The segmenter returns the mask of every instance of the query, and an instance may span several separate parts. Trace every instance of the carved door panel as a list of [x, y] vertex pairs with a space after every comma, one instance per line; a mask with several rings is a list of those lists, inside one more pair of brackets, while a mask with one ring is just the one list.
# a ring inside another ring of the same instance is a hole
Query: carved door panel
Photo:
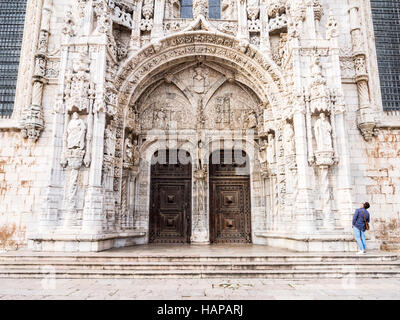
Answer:
[[190, 219], [191, 215], [191, 164], [183, 165], [179, 163], [177, 164], [158, 164], [152, 165], [151, 172], [150, 216], [150, 221], [149, 242], [156, 243], [186, 243], [190, 242], [191, 223]]
[[250, 208], [250, 186], [249, 179], [237, 179], [233, 178], [214, 179], [210, 181], [211, 186], [210, 191], [210, 232], [211, 242], [216, 243], [251, 243]]
[[190, 207], [190, 200], [189, 196], [190, 192], [190, 186], [189, 181], [176, 182], [168, 181], [153, 181], [152, 196], [152, 206], [150, 216], [150, 242], [157, 243], [187, 243], [190, 238], [190, 223], [189, 219], [190, 215], [188, 211]]

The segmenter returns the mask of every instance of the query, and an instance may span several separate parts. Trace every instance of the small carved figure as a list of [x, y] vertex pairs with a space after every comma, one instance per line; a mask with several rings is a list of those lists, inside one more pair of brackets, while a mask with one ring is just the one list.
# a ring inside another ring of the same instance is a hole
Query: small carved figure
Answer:
[[285, 156], [295, 154], [295, 142], [294, 131], [292, 125], [288, 123], [285, 124], [283, 135], [283, 144]]
[[317, 151], [331, 151], [333, 150], [332, 143], [332, 138], [331, 134], [332, 132], [332, 128], [330, 124], [327, 120], [325, 114], [321, 111], [319, 118], [315, 123], [314, 129], [317, 145]]
[[270, 133], [269, 135], [268, 133], [268, 140], [267, 153], [266, 158], [267, 156], [267, 161], [270, 165], [271, 164], [275, 163], [275, 140], [274, 135]]
[[108, 125], [105, 130], [105, 145], [104, 152], [106, 155], [113, 156], [115, 155], [116, 138], [115, 133], [111, 126], [109, 125]]
[[266, 167], [267, 161], [267, 152], [268, 142], [266, 139], [262, 139], [264, 140], [261, 140], [259, 151], [259, 159], [261, 166], [262, 167]]
[[83, 120], [79, 118], [78, 112], [74, 112], [70, 121], [67, 128], [67, 148], [70, 149], [79, 149], [83, 150], [85, 147], [85, 142], [86, 126]]
[[124, 161], [127, 163], [133, 163], [133, 147], [132, 138], [130, 134], [129, 136], [125, 138], [125, 150]]
[[139, 146], [138, 140], [135, 139], [133, 143], [133, 147], [132, 152], [133, 156], [133, 160], [132, 162], [134, 166], [138, 166], [139, 164], [140, 159]]

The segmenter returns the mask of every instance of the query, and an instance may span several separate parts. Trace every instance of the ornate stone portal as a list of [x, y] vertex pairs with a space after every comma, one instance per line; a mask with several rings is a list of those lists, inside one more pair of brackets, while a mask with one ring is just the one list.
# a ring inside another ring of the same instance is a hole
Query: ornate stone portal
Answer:
[[[336, 182], [338, 178], [351, 176], [349, 166], [339, 164], [347, 162], [349, 152], [345, 137], [343, 92], [337, 42], [337, 24], [332, 13], [328, 20], [324, 37], [321, 24], [323, 13], [320, 1], [247, 1], [222, 1], [222, 22], [208, 19], [208, 1], [193, 1], [193, 20], [178, 20], [179, 3], [148, 0], [134, 2], [94, 0], [81, 2], [65, 15], [60, 53], [60, 70], [54, 120], [52, 161], [49, 168], [50, 180], [40, 221], [39, 233], [30, 236], [30, 245], [38, 250], [98, 251], [114, 247], [147, 243], [149, 234], [151, 160], [157, 150], [186, 150], [193, 158], [191, 241], [195, 243], [208, 243], [210, 234], [209, 209], [209, 157], [215, 151], [228, 149], [245, 151], [248, 156], [251, 196], [251, 239], [253, 243], [261, 243], [305, 251], [339, 251], [352, 249], [351, 235], [346, 228], [352, 202], [350, 184]], [[365, 138], [369, 136], [367, 116], [371, 109], [363, 101], [359, 126]], [[359, 76], [360, 100], [365, 101], [363, 88], [369, 80]], [[353, 47], [358, 69], [362, 69], [362, 55]], [[231, 23], [235, 28], [222, 28], [223, 23]], [[357, 37], [357, 28], [354, 22], [353, 38]]]

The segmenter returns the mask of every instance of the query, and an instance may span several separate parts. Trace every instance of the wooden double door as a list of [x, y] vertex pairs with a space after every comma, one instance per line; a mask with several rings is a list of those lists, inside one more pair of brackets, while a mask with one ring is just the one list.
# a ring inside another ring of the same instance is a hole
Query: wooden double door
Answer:
[[191, 173], [192, 175], [191, 163], [183, 164], [179, 163], [156, 163], [151, 166], [150, 212], [150, 219], [149, 242], [154, 243], [186, 243], [190, 242], [191, 228]]
[[[250, 178], [248, 167], [248, 158], [245, 164], [236, 162], [225, 164], [222, 156], [221, 163], [214, 164], [210, 158], [209, 177], [209, 209], [210, 243], [251, 243], [251, 223]], [[151, 166], [150, 211], [150, 219], [149, 242], [154, 243], [190, 243], [191, 232], [192, 167], [190, 163], [185, 164], [179, 163], [173, 164], [169, 163], [163, 164], [156, 163]]]
[[[251, 211], [250, 188], [250, 178], [248, 166], [248, 158], [244, 152], [242, 156], [246, 159], [244, 163], [236, 163], [233, 156], [229, 156], [229, 162], [224, 164], [224, 157], [221, 152], [218, 163], [214, 164], [210, 158], [210, 239], [211, 243], [251, 243]], [[229, 150], [225, 154], [229, 154]]]

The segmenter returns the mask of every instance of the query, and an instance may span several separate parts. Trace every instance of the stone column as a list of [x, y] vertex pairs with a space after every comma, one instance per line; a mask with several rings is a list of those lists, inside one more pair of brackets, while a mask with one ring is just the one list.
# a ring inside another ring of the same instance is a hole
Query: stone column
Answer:
[[[305, 120], [305, 108], [300, 108], [294, 112], [294, 127], [295, 133], [296, 155], [298, 182], [298, 190], [297, 199], [295, 207], [296, 216], [295, 219], [297, 226], [297, 233], [311, 233], [315, 232], [315, 226], [314, 209], [312, 204], [310, 180], [312, 180], [309, 172], [307, 146], [307, 138]], [[304, 103], [303, 101], [298, 103]]]
[[247, 12], [246, 1], [244, 0], [237, 0], [238, 20], [238, 27], [237, 38], [242, 41], [249, 41], [249, 33], [247, 25]]
[[339, 107], [336, 114], [336, 125], [337, 139], [339, 148], [338, 153], [339, 157], [338, 166], [338, 175], [337, 196], [338, 210], [340, 214], [340, 219], [342, 222], [342, 226], [345, 231], [351, 232], [352, 226], [352, 217], [353, 213], [352, 200], [352, 189], [350, 159], [350, 152], [348, 144], [348, 138], [345, 119], [343, 110], [342, 112]]
[[[307, 133], [306, 122], [306, 106], [304, 94], [303, 80], [301, 76], [302, 72], [299, 48], [299, 38], [291, 38], [290, 45], [293, 49], [292, 58], [293, 64], [294, 86], [293, 125], [295, 136], [295, 143], [297, 170], [297, 182], [298, 188], [297, 199], [294, 210], [295, 210], [296, 231], [301, 234], [312, 233], [316, 231], [311, 185], [312, 177], [310, 173], [308, 154], [308, 141], [312, 137]], [[297, 18], [301, 20], [301, 16]]]
[[106, 123], [106, 114], [105, 95], [106, 57], [106, 50], [107, 36], [103, 34], [97, 46], [96, 58], [94, 59], [93, 80], [96, 84], [96, 99], [93, 114], [94, 112], [91, 154], [91, 163], [89, 173], [89, 181], [86, 193], [84, 210], [83, 211], [82, 232], [92, 234], [100, 233], [103, 229], [104, 200], [102, 182], [104, 150], [104, 135]]
[[332, 82], [335, 89], [334, 105], [331, 116], [334, 121], [331, 125], [336, 127], [336, 139], [334, 139], [335, 155], [338, 170], [337, 173], [338, 178], [337, 193], [337, 205], [342, 225], [346, 231], [351, 231], [352, 209], [352, 197], [351, 193], [352, 187], [351, 178], [350, 153], [348, 143], [345, 115], [346, 107], [343, 98], [343, 91], [341, 78], [340, 59], [340, 53], [338, 41], [337, 23], [334, 19], [331, 12], [331, 16], [328, 20], [327, 27], [327, 39], [330, 40], [331, 51], [331, 69], [329, 73]]
[[128, 54], [130, 55], [140, 49], [140, 24], [142, 12], [142, 1], [138, 1], [137, 3], [136, 10], [133, 14], [133, 19], [134, 25], [132, 29], [131, 36], [129, 44]]
[[316, 27], [314, 11], [314, 1], [310, 0], [307, 1], [306, 12], [306, 19], [305, 24], [306, 24], [304, 29], [306, 30], [306, 38], [315, 40], [317, 37]]
[[54, 107], [54, 114], [52, 130], [52, 135], [49, 147], [50, 152], [49, 157], [51, 159], [49, 169], [49, 181], [45, 193], [42, 211], [40, 216], [39, 231], [41, 233], [53, 232], [59, 224], [59, 209], [61, 206], [63, 198], [63, 190], [65, 175], [65, 173], [61, 165], [64, 135], [65, 113], [65, 109], [63, 100], [65, 83], [65, 75], [67, 68], [69, 52], [69, 47], [68, 45], [70, 36], [66, 34], [62, 40], [60, 54], [60, 61], [57, 96], [56, 97]]
[[269, 29], [269, 25], [266, 2], [262, 1], [260, 5], [260, 21], [261, 25], [260, 36], [260, 49], [263, 53], [268, 55], [270, 52], [270, 48]]
[[207, 183], [207, 169], [205, 165], [201, 168], [195, 169], [194, 174], [194, 181], [196, 196], [196, 202], [194, 208], [194, 213], [195, 211], [193, 222], [191, 241], [191, 243], [196, 244], [209, 244], [209, 238], [207, 212], [207, 190], [208, 192]]
[[329, 179], [328, 175], [329, 171], [329, 165], [320, 165], [319, 167], [320, 189], [323, 211], [323, 229], [330, 231], [335, 230], [335, 218], [332, 211], [331, 205], [329, 185]]
[[152, 42], [153, 41], [163, 37], [164, 34], [163, 29], [164, 10], [165, 6], [165, 0], [155, 0], [154, 15], [154, 20], [153, 27], [151, 33]]

